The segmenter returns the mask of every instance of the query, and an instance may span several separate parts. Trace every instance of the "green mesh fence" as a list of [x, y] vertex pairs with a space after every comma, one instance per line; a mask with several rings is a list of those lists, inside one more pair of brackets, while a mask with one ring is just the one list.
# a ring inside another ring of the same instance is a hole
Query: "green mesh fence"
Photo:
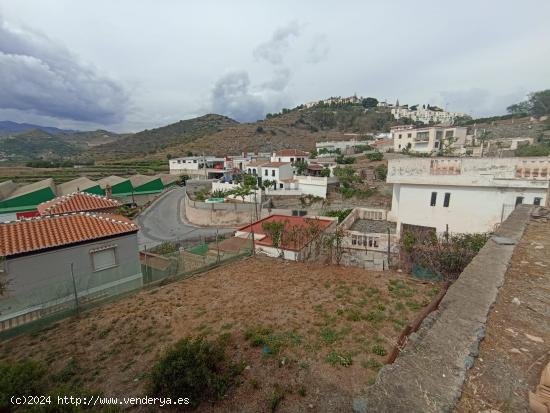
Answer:
[[22, 291], [15, 295], [8, 294], [0, 299], [0, 339], [7, 338], [18, 334], [43, 328], [54, 322], [75, 314], [121, 298], [140, 291], [144, 288], [151, 288], [160, 284], [183, 279], [190, 276], [242, 258], [251, 255], [250, 242], [228, 251], [218, 248], [217, 242], [211, 242], [206, 249], [203, 243], [193, 253], [194, 246], [165, 254], [155, 254], [148, 251], [140, 251], [139, 261], [123, 262], [112, 268], [90, 273], [85, 272], [76, 267], [72, 270], [68, 267], [66, 273], [58, 275], [53, 283], [51, 279], [35, 283], [32, 289]]

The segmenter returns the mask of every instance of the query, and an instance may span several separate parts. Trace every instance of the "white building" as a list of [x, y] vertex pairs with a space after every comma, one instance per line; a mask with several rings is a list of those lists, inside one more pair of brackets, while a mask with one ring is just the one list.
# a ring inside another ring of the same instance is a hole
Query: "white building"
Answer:
[[294, 174], [292, 165], [288, 162], [268, 162], [261, 165], [261, 177], [262, 181], [268, 180], [274, 182], [273, 187], [277, 189], [284, 189], [284, 181], [292, 179]]
[[446, 145], [451, 145], [453, 149], [458, 149], [464, 146], [467, 134], [467, 127], [449, 127], [437, 126], [418, 128], [411, 125], [403, 125], [391, 128], [391, 132], [393, 140], [393, 147], [395, 152], [400, 152], [408, 148], [411, 152], [424, 153], [429, 153], [436, 152], [446, 147]]
[[352, 140], [334, 141], [316, 142], [316, 149], [320, 157], [325, 156], [334, 156], [329, 153], [325, 154], [319, 153], [324, 151], [333, 153], [338, 151], [342, 154], [349, 155], [355, 153], [354, 148], [358, 146], [367, 145], [370, 143], [367, 141], [361, 141], [354, 139]]
[[548, 194], [550, 170], [550, 158], [544, 158], [416, 158], [389, 160], [387, 182], [393, 184], [392, 209], [388, 219], [397, 221], [397, 231], [402, 231], [402, 224], [434, 228], [439, 234], [448, 231], [458, 233], [468, 233], [493, 231], [511, 212], [519, 203], [544, 205]]
[[457, 112], [448, 112], [435, 107], [415, 105], [410, 107], [406, 106], [396, 106], [390, 110], [395, 119], [407, 118], [416, 121], [427, 123], [438, 123], [446, 125], [450, 125], [454, 123], [455, 119], [459, 117], [466, 116], [465, 114]]
[[170, 174], [180, 175], [185, 173], [193, 178], [203, 178], [207, 179], [214, 178], [218, 178], [222, 176], [225, 168], [226, 159], [224, 158], [211, 156], [192, 156], [188, 157], [173, 158], [169, 160]]
[[284, 162], [293, 163], [297, 161], [308, 161], [310, 153], [295, 149], [285, 149], [273, 153], [271, 157], [271, 162]]

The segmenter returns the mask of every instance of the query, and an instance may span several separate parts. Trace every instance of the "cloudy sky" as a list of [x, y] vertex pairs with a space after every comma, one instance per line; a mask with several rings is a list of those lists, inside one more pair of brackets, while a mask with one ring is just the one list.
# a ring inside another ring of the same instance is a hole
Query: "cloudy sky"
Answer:
[[264, 117], [265, 113], [332, 96], [364, 95], [404, 103], [429, 103], [478, 116], [504, 113], [506, 106], [521, 99], [530, 91], [550, 88], [550, 4], [549, 0], [499, 1], [495, 0], [454, 2], [420, 1], [268, 1], [88, 0], [0, 0], [0, 119], [82, 129], [105, 128], [117, 131], [137, 131], [212, 112], [230, 116], [241, 121], [252, 121]]

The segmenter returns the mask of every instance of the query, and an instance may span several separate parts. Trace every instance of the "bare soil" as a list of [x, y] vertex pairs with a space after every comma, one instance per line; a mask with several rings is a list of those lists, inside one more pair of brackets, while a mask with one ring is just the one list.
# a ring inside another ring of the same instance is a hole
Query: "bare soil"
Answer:
[[462, 396], [456, 408], [456, 413], [475, 412], [493, 409], [499, 412], [529, 412], [528, 403], [528, 392], [534, 390], [539, 381], [541, 371], [550, 359], [550, 222], [532, 219], [515, 251], [503, 285], [488, 320], [486, 335], [480, 346], [480, 354], [473, 367], [469, 372]]
[[[415, 282], [399, 273], [387, 272], [371, 272], [356, 268], [288, 262], [266, 258], [250, 258], [211, 271], [187, 280], [170, 284], [104, 305], [39, 333], [26, 334], [0, 344], [0, 359], [13, 361], [28, 358], [44, 362], [52, 373], [60, 372], [70, 363], [77, 364], [83, 387], [114, 396], [144, 396], [149, 371], [156, 358], [178, 340], [186, 336], [204, 335], [211, 340], [229, 332], [231, 338], [228, 353], [234, 362], [241, 361], [247, 366], [223, 400], [199, 405], [198, 412], [268, 412], [274, 394], [279, 394], [278, 412], [345, 412], [351, 410], [351, 400], [373, 382], [379, 369], [404, 325], [438, 292], [438, 285]], [[263, 346], [253, 347], [244, 334], [249, 328], [268, 328], [279, 338], [280, 350], [267, 355]]]

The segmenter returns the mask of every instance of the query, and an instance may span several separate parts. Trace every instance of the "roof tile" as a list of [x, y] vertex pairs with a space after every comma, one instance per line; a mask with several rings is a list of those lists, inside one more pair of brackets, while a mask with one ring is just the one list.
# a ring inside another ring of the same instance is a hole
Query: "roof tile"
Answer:
[[8, 256], [23, 253], [30, 252], [102, 238], [115, 235], [120, 235], [138, 231], [138, 226], [123, 216], [111, 214], [94, 214], [81, 212], [76, 214], [46, 216], [4, 223], [0, 223], [0, 256]]
[[38, 205], [37, 209], [40, 215], [52, 215], [77, 212], [105, 211], [117, 208], [121, 205], [118, 201], [103, 196], [82, 192], [75, 192], [70, 194], [56, 198]]

